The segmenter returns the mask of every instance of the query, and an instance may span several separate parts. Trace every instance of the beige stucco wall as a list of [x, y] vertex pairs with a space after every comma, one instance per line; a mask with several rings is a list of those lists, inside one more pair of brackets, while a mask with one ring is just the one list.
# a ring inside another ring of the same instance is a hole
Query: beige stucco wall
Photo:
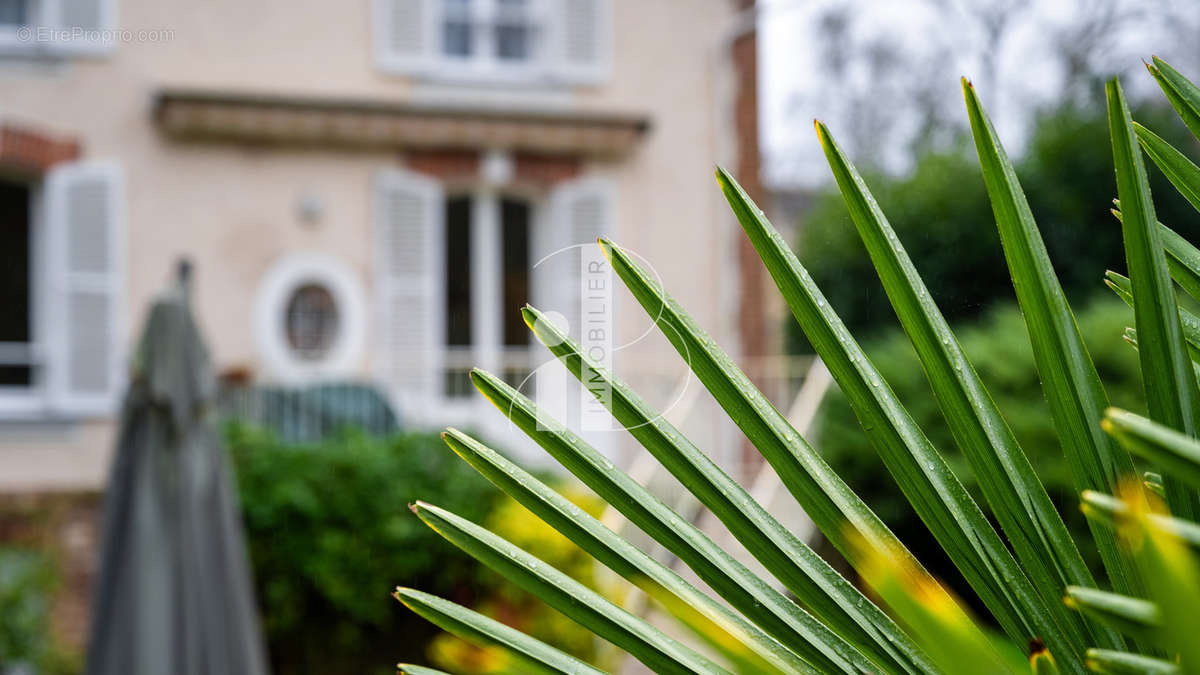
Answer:
[[[266, 267], [286, 253], [309, 250], [332, 254], [353, 268], [370, 296], [369, 193], [371, 171], [400, 161], [390, 153], [274, 149], [227, 145], [180, 144], [160, 137], [149, 116], [153, 93], [163, 88], [194, 88], [251, 93], [364, 98], [391, 101], [479, 101], [526, 107], [630, 112], [647, 115], [654, 126], [632, 157], [588, 167], [613, 178], [618, 188], [618, 241], [651, 260], [671, 291], [724, 343], [736, 345], [732, 322], [737, 280], [731, 252], [736, 230], [712, 178], [713, 164], [732, 161], [732, 141], [727, 33], [733, 25], [733, 3], [722, 0], [615, 0], [613, 76], [605, 86], [574, 90], [482, 90], [414, 82], [381, 73], [372, 62], [369, 1], [331, 3], [314, 0], [186, 3], [179, 0], [126, 0], [119, 3], [118, 26], [129, 29], [171, 29], [174, 36], [166, 43], [122, 44], [104, 58], [62, 62], [0, 60], [0, 118], [80, 138], [85, 157], [119, 159], [127, 177], [127, 330], [136, 333], [148, 300], [167, 282], [177, 256], [189, 255], [197, 269], [196, 303], [218, 367], [260, 366], [251, 324], [255, 290]], [[0, 489], [96, 486], [104, 479], [112, 437], [110, 420], [69, 423], [0, 423]], [[688, 426], [708, 449], [731, 440], [702, 402]], [[317, 227], [302, 225], [296, 215], [296, 199], [307, 190], [321, 196], [325, 215]], [[627, 340], [649, 325], [626, 293], [618, 322]], [[635, 347], [641, 356], [659, 354], [685, 372], [663, 339], [653, 336]], [[371, 331], [359, 371], [370, 376]]]

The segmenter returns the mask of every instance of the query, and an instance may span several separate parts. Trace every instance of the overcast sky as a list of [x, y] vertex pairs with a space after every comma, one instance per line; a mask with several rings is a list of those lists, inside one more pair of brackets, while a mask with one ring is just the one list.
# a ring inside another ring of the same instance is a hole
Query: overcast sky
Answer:
[[[1199, 51], [1200, 3], [1195, 0], [1028, 0], [1028, 9], [1011, 17], [996, 50], [983, 49], [988, 40], [976, 13], [979, 6], [1000, 6], [1001, 0], [759, 0], [761, 129], [768, 181], [774, 184], [812, 185], [826, 181], [827, 172], [810, 122], [819, 116], [837, 137], [841, 118], [851, 116], [844, 107], [862, 99], [861, 92], [871, 91], [871, 104], [899, 120], [896, 129], [874, 147], [885, 167], [901, 172], [906, 165], [911, 127], [907, 119], [915, 116], [911, 87], [897, 87], [911, 67], [882, 83], [872, 83], [864, 68], [850, 68], [845, 76], [851, 83], [844, 87], [834, 86], [827, 64], [831, 49], [821, 37], [820, 19], [832, 7], [850, 7], [846, 49], [832, 50], [863, 61], [853, 45], [883, 44], [904, 57], [895, 61], [921, 64], [916, 77], [928, 98], [964, 122], [959, 76], [966, 76], [973, 80], [1003, 139], [1014, 154], [1020, 151], [1030, 111], [1057, 98], [1065, 76], [1055, 45], [1102, 9], [1117, 11], [1119, 29], [1105, 31], [1090, 61], [1091, 67], [1105, 72], [1123, 71], [1123, 84], [1132, 95], [1149, 95], [1155, 86], [1139, 61], [1157, 53], [1189, 73]], [[986, 82], [985, 53], [995, 53], [995, 82]]]

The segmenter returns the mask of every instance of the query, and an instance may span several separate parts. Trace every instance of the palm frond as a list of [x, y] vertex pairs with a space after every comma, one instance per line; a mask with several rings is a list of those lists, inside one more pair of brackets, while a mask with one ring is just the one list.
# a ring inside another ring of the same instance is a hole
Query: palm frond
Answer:
[[[445, 630], [467, 641], [480, 646], [491, 645], [502, 647], [520, 659], [522, 667], [534, 671], [586, 675], [603, 675], [601, 671], [580, 660], [504, 624], [452, 602], [414, 589], [398, 588], [394, 596], [413, 611]], [[402, 671], [416, 674], [440, 672], [413, 666], [401, 666]]]
[[[1041, 383], [1077, 491], [1114, 491], [1122, 478], [1135, 470], [1130, 456], [1100, 430], [1100, 421], [1109, 400], [1067, 300], [1014, 169], [972, 85], [965, 78], [961, 81], [977, 153], [1018, 302], [1025, 318]], [[1142, 585], [1118, 549], [1114, 535], [1103, 528], [1091, 530], [1113, 587], [1127, 593], [1137, 592]]]
[[[1134, 133], [1128, 106], [1119, 82], [1112, 80], [1106, 84], [1109, 121], [1121, 208], [1126, 257], [1135, 305], [1135, 318], [1139, 341], [1157, 345], [1157, 349], [1139, 349], [1139, 356], [1150, 416], [1157, 421], [1192, 436], [1196, 433], [1197, 406], [1200, 399], [1192, 366], [1186, 352], [1175, 299], [1160, 238], [1144, 165]], [[1165, 482], [1167, 497], [1173, 512], [1183, 517], [1194, 518], [1200, 514], [1196, 493], [1167, 476]]]

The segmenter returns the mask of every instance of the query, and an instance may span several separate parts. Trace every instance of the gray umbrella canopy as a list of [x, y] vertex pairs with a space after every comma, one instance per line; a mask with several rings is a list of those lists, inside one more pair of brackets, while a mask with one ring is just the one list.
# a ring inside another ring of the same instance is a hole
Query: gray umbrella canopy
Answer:
[[106, 495], [101, 566], [98, 578], [87, 663], [88, 675], [263, 675], [267, 670], [233, 480], [209, 413], [216, 387], [206, 349], [188, 307], [185, 284], [153, 304], [134, 360], [133, 378], [123, 405], [115, 458]]

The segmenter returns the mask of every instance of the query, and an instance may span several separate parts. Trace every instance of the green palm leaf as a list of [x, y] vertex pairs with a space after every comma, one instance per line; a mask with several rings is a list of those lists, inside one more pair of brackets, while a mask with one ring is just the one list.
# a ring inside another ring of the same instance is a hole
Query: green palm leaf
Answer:
[[844, 527], [847, 522], [872, 545], [909, 559], [919, 565], [899, 540], [842, 480], [758, 390], [748, 378], [679, 304], [665, 292], [651, 274], [642, 268], [621, 248], [603, 239], [601, 245], [618, 275], [706, 388], [775, 470], [785, 485], [828, 539], [846, 556], [851, 551]]
[[[706, 506], [710, 509], [766, 568], [789, 586], [806, 587], [811, 575], [836, 581], [841, 577], [805, 544], [789, 532], [739, 485], [664, 418], [651, 408], [626, 385], [585, 355], [579, 344], [531, 306], [522, 311], [535, 336], [582, 382], [604, 386], [588, 387], [594, 392], [603, 391], [605, 395], [597, 397], [633, 436]], [[890, 663], [910, 672], [929, 670], [932, 666], [912, 641], [880, 609], [855, 592], [841, 587], [838, 591], [848, 599], [842, 606], [854, 607], [853, 618], [873, 639], [857, 646], [881, 663]], [[705, 342], [705, 337], [694, 333], [677, 336], [690, 350]]]
[[1156, 633], [1162, 626], [1161, 614], [1156, 606], [1152, 602], [1138, 598], [1103, 591], [1098, 589], [1072, 586], [1067, 588], [1064, 603], [1069, 607], [1092, 617], [1125, 634], [1140, 640], [1153, 641]]
[[1164, 473], [1200, 488], [1200, 442], [1175, 430], [1133, 413], [1110, 407], [1105, 416], [1104, 429], [1125, 446], [1128, 451], [1143, 457], [1164, 469]]
[[[1118, 526], [1129, 521], [1133, 514], [1125, 502], [1113, 496], [1091, 491], [1087, 491], [1082, 494], [1082, 511], [1088, 518], [1115, 530]], [[1145, 516], [1154, 526], [1177, 537], [1196, 552], [1200, 554], [1200, 524], [1166, 515], [1152, 513]], [[1161, 488], [1161, 478], [1157, 482], [1150, 480], [1145, 481], [1147, 489], [1161, 497], [1161, 493], [1150, 486], [1157, 485]]]
[[1108, 647], [1123, 646], [1119, 638], [1108, 630], [1090, 630], [1078, 616], [1072, 617], [1057, 603], [1068, 584], [1094, 584], [1094, 580], [1037, 475], [916, 270], [901, 242], [858, 174], [822, 124], [817, 126], [819, 136], [849, 212], [895, 311], [920, 360], [951, 433], [978, 478], [979, 485], [1023, 567], [1057, 621], [1081, 640], [1086, 633], [1093, 642]]
[[[1200, 318], [1182, 308], [1178, 308], [1178, 315], [1188, 352], [1194, 362], [1200, 358]], [[1105, 273], [1105, 283], [1112, 290], [1128, 305], [1136, 310], [1134, 297], [1132, 293], [1132, 284], [1129, 278], [1110, 270]]]
[[[974, 140], [1017, 299], [1024, 315], [1044, 393], [1077, 490], [1114, 491], [1120, 480], [1135, 470], [1130, 456], [1100, 430], [1100, 420], [1109, 400], [1052, 265], [1044, 243], [1014, 169], [973, 87], [963, 78], [963, 91]], [[1103, 527], [1091, 530], [1113, 586], [1125, 593], [1134, 593], [1142, 586], [1117, 548], [1115, 536]]]
[[[1135, 122], [1134, 126], [1140, 145], [1182, 196], [1200, 211], [1200, 169], [1181, 152], [1150, 130]], [[1170, 274], [1192, 297], [1200, 299], [1200, 252], [1175, 232], [1160, 223], [1158, 225], [1162, 242], [1167, 253], [1167, 262]]]
[[851, 664], [833, 660], [817, 649], [809, 649], [803, 656], [811, 660], [811, 666], [752, 624], [692, 586], [677, 574], [638, 549], [565, 498], [496, 452], [458, 430], [450, 429], [442, 436], [448, 446], [498, 487], [611, 570], [633, 583], [653, 598], [661, 598], [666, 594], [674, 595], [687, 606], [708, 618], [782, 672], [805, 673], [844, 671], [852, 670]]
[[627, 652], [657, 672], [710, 674], [727, 673], [724, 669], [551, 566], [484, 528], [433, 505], [417, 502], [412, 508], [422, 520], [446, 539], [509, 580], [583, 626]]
[[[413, 611], [445, 630], [476, 645], [493, 645], [503, 647], [508, 651], [523, 658], [522, 666], [527, 669], [553, 673], [603, 675], [601, 671], [580, 660], [506, 625], [449, 601], [414, 589], [398, 588], [394, 596]], [[440, 672], [413, 666], [400, 666], [403, 671], [419, 675], [423, 672], [433, 673]]]
[[[1142, 158], [1136, 142], [1127, 104], [1118, 81], [1114, 79], [1106, 84], [1110, 128], [1121, 210], [1126, 257], [1135, 305], [1136, 327], [1140, 342], [1158, 345], [1157, 349], [1139, 349], [1139, 354], [1150, 417], [1190, 436], [1195, 436], [1198, 393], [1193, 369], [1187, 355], [1178, 316], [1176, 302], [1166, 263]], [[1195, 493], [1168, 476], [1165, 483], [1169, 503], [1177, 515], [1193, 519], [1199, 512]]]
[[1171, 229], [1160, 223], [1159, 229], [1164, 248], [1167, 254], [1168, 269], [1172, 278], [1194, 299], [1200, 300], [1200, 251]]
[[1161, 498], [1165, 498], [1165, 491], [1162, 484], [1162, 478], [1161, 474], [1154, 472], [1145, 472], [1143, 475], [1143, 485], [1149, 490]]
[[991, 639], [942, 586], [923, 574], [914, 574], [904, 563], [869, 548], [865, 548], [855, 555], [854, 563], [872, 589], [882, 597], [943, 670], [948, 673], [963, 673], [968, 670], [974, 674], [993, 673], [997, 675], [1028, 671], [1019, 654], [1008, 644]]
[[409, 664], [399, 664], [397, 667], [399, 671], [402, 675], [450, 675], [442, 671], [427, 667]]
[[1173, 663], [1160, 659], [1127, 652], [1098, 649], [1088, 649], [1087, 654], [1087, 665], [1090, 670], [1101, 675], [1176, 675], [1181, 672], [1179, 666]]
[[[829, 368], [881, 458], [920, 517], [1011, 638], [1022, 641], [1040, 635], [1059, 657], [1059, 666], [1070, 672], [1081, 672], [1082, 642], [1071, 637], [1053, 620], [1054, 616], [961, 483], [913, 420], [827, 302], [791, 250], [736, 182], [723, 176], [722, 187], [729, 202], [811, 344]], [[627, 263], [615, 265], [619, 275], [631, 285], [622, 269]]]
[[1200, 89], [1170, 65], [1157, 57], [1153, 57], [1152, 64], [1147, 64], [1148, 70], [1156, 80], [1169, 101], [1194, 136], [1200, 139]]
[[1200, 673], [1200, 643], [1195, 636], [1196, 608], [1200, 606], [1200, 567], [1181, 540], [1156, 526], [1147, 517], [1154, 508], [1136, 488], [1124, 496], [1133, 515], [1119, 530], [1135, 562], [1139, 567], [1146, 582], [1149, 598], [1161, 612], [1162, 630], [1155, 634], [1157, 642], [1171, 654], [1177, 654], [1179, 663], [1184, 673]]
[[[576, 435], [541, 411], [528, 399], [495, 376], [476, 369], [471, 377], [479, 391], [518, 427], [586, 485], [657, 542], [676, 555], [724, 599], [745, 616], [794, 651], [802, 652], [806, 643], [825, 653], [829, 659], [852, 664], [855, 668], [868, 671], [879, 668], [844, 639], [735, 560], [696, 527], [673, 511]], [[829, 600], [814, 597], [815, 604], [828, 611]]]

